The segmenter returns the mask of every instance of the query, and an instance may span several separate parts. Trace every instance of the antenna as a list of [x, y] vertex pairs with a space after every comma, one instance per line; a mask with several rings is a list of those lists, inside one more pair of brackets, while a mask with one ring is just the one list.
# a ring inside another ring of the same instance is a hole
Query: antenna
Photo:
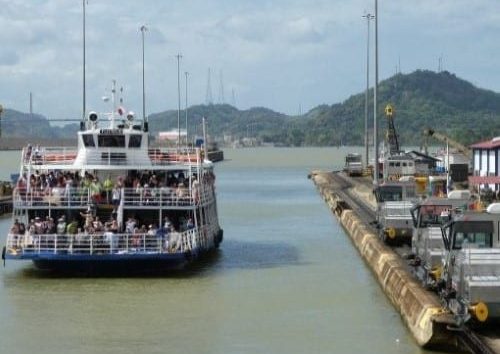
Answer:
[[114, 117], [116, 109], [116, 81], [114, 78], [112, 81], [112, 112], [111, 117], [112, 123], [111, 127], [113, 130], [114, 126]]
[[224, 104], [225, 99], [224, 96], [224, 88], [223, 79], [223, 75], [222, 68], [219, 72], [220, 83], [219, 86], [219, 102], [220, 104]]
[[208, 75], [206, 93], [206, 104], [209, 105], [213, 104], [212, 92], [211, 83], [211, 69], [209, 66], [208, 71]]
[[30, 92], [29, 97], [29, 110], [31, 116], [33, 113], [33, 96], [32, 92]]
[[441, 55], [438, 59], [438, 72], [439, 74], [442, 70], [442, 57]]
[[232, 101], [231, 101], [233, 106], [236, 107], [236, 103], [235, 92], [234, 88], [232, 88]]

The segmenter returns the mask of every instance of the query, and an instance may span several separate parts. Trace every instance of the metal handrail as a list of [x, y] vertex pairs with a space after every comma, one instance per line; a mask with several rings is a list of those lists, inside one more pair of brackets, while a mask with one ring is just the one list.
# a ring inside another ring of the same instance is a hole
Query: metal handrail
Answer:
[[[201, 238], [207, 239], [211, 236], [212, 242], [215, 235], [213, 227], [203, 226], [204, 227], [191, 229], [181, 232], [172, 232], [163, 238], [156, 234], [152, 235], [145, 233], [115, 233], [107, 232], [92, 234], [46, 234], [24, 235], [9, 233], [6, 242], [7, 252], [26, 254], [81, 254], [85, 255], [118, 254], [140, 253], [145, 254], [169, 254], [182, 253], [194, 250], [207, 244], [208, 240], [200, 242]], [[212, 233], [208, 234], [209, 229]]]
[[[154, 188], [147, 187], [133, 188], [123, 188], [123, 205], [127, 207], [145, 206], [183, 206], [206, 205], [214, 202], [214, 193], [212, 184], [206, 182], [202, 188], [172, 188], [168, 187]], [[43, 191], [29, 190], [22, 188], [16, 187], [13, 192], [13, 204], [15, 208], [28, 207], [85, 207], [91, 204], [111, 204], [110, 196], [105, 193], [101, 193], [97, 195], [93, 195], [90, 188], [82, 187], [68, 189], [57, 187], [51, 188]]]
[[[172, 148], [150, 148], [142, 158], [138, 156], [134, 156], [134, 164], [155, 165], [167, 165], [176, 164], [189, 165], [201, 163], [202, 159], [197, 154], [197, 150], [193, 148], [178, 149]], [[23, 162], [27, 165], [71, 165], [75, 162], [78, 152], [77, 148], [57, 147], [41, 147], [36, 152], [32, 149], [28, 156], [27, 150], [23, 148]], [[101, 155], [89, 156], [86, 157], [86, 163], [92, 165], [127, 165], [127, 157], [125, 154], [121, 155], [122, 150], [109, 148], [98, 148]]]

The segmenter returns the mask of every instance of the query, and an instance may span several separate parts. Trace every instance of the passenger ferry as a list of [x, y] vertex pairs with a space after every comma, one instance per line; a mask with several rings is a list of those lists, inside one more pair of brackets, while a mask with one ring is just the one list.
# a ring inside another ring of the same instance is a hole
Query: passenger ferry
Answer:
[[153, 148], [149, 145], [148, 121], [136, 120], [132, 111], [125, 117], [115, 113], [100, 115], [92, 111], [81, 124], [77, 136], [77, 149], [27, 146], [22, 151], [19, 179], [13, 193], [13, 219], [3, 252], [3, 260], [32, 260], [38, 268], [60, 270], [89, 270], [112, 269], [153, 270], [182, 267], [205, 253], [218, 247], [222, 241], [223, 233], [218, 221], [213, 164], [205, 158], [201, 149], [184, 146]]

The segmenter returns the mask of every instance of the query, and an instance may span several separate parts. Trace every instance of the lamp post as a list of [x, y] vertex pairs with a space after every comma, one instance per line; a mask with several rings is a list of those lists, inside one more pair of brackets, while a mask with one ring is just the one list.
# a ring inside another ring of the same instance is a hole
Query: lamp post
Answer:
[[374, 133], [374, 177], [373, 184], [375, 188], [378, 187], [379, 169], [379, 165], [378, 137], [377, 107], [377, 101], [378, 79], [378, 0], [375, 0], [375, 54], [375, 72], [374, 95], [374, 125], [373, 129]]
[[369, 53], [370, 49], [370, 21], [375, 17], [368, 13], [363, 16], [367, 21], [367, 43], [366, 66], [366, 82], [365, 105], [365, 132], [364, 136], [365, 150], [365, 166], [368, 166], [369, 162], [368, 134], [368, 120], [369, 110], [368, 106], [369, 94], [369, 61], [370, 57]]
[[143, 121], [146, 122], [146, 118], [145, 99], [145, 32], [147, 31], [147, 27], [143, 24], [140, 28], [141, 33], [142, 37], [142, 95]]
[[83, 103], [82, 122], [86, 121], [85, 120], [86, 110], [86, 6], [87, 0], [82, 0], [83, 6], [83, 99], [82, 97]]
[[178, 116], [177, 114], [178, 120], [178, 135], [177, 144], [178, 150], [180, 147], [180, 114], [181, 106], [180, 87], [180, 60], [182, 57], [182, 55], [180, 53], [176, 55], [177, 60], [178, 78]]
[[1, 128], [1, 118], [3, 111], [3, 107], [0, 103], [0, 138], [1, 136], [2, 131]]
[[187, 71], [183, 74], [185, 74], [185, 91], [186, 89], [185, 96], [185, 119], [186, 137], [186, 147], [188, 144], [188, 140], [189, 142], [188, 135], [188, 78], [189, 74]]

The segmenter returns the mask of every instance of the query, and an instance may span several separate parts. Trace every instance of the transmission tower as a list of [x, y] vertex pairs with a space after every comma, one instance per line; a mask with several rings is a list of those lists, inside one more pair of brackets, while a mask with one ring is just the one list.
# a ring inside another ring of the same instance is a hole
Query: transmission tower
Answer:
[[211, 81], [211, 70], [212, 69], [208, 68], [208, 75], [206, 93], [206, 104], [208, 105], [213, 104], [212, 92]]
[[231, 103], [233, 107], [236, 107], [236, 104], [235, 91], [233, 87], [232, 92], [232, 98]]
[[223, 75], [222, 68], [219, 72], [219, 80], [220, 78], [219, 87], [219, 102], [220, 104], [224, 104], [225, 103], [224, 92]]

